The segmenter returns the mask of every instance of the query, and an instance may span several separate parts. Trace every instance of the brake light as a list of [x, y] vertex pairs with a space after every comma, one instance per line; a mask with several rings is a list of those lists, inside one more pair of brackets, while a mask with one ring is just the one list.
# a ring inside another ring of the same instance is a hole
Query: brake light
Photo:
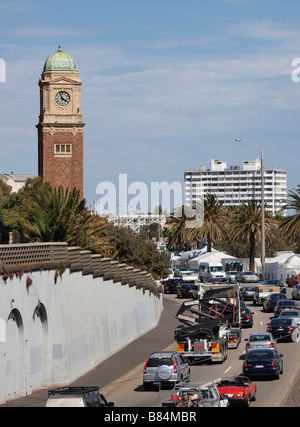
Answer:
[[274, 342], [273, 344], [271, 341], [269, 348], [275, 348]]
[[146, 369], [149, 361], [149, 358], [148, 358], [145, 364], [144, 369], [144, 375], [146, 373]]
[[276, 363], [273, 361], [271, 361], [271, 365], [272, 367], [276, 367]]
[[293, 331], [294, 329], [294, 327], [293, 326], [289, 326], [289, 331]]
[[248, 314], [247, 316], [247, 320], [250, 320], [251, 318]]
[[251, 346], [249, 342], [246, 344], [246, 348], [249, 349], [251, 348]]
[[268, 332], [271, 332], [272, 331], [272, 327], [270, 326], [268, 326]]
[[174, 373], [177, 373], [177, 366], [175, 361], [173, 357], [172, 356], [172, 360], [174, 369]]
[[248, 367], [248, 364], [246, 360], [243, 364], [243, 367], [246, 368]]

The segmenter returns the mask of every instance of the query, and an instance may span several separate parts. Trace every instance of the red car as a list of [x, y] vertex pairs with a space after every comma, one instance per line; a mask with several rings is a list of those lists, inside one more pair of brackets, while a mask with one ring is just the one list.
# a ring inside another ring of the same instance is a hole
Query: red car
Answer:
[[256, 401], [256, 390], [257, 392], [256, 384], [244, 376], [233, 376], [231, 377], [224, 377], [216, 381], [215, 385], [218, 389], [221, 395], [227, 398], [230, 404], [240, 404], [248, 406], [250, 405], [250, 401]]

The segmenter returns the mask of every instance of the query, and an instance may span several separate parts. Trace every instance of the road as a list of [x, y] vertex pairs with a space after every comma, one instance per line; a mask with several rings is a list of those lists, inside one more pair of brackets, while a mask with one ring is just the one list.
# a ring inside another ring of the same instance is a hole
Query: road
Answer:
[[[178, 300], [175, 295], [164, 295], [164, 301], [165, 309], [158, 327], [141, 337], [73, 383], [72, 385], [96, 385], [100, 386], [106, 398], [121, 407], [161, 407], [162, 402], [170, 398], [170, 389], [164, 389], [157, 391], [144, 391], [142, 384], [143, 369], [146, 358], [151, 352], [161, 350], [176, 350], [176, 344], [173, 340], [173, 332], [178, 323], [174, 316], [183, 300]], [[251, 402], [251, 407], [275, 407], [284, 404], [288, 406], [288, 398], [293, 389], [295, 379], [298, 373], [300, 343], [278, 343], [278, 351], [284, 355], [284, 371], [279, 380], [257, 380], [257, 398], [255, 402]], [[250, 302], [245, 302], [254, 313], [254, 328], [243, 329], [242, 341], [238, 349], [229, 349], [227, 360], [222, 364], [214, 364], [204, 363], [191, 366], [191, 381], [210, 381], [218, 377], [236, 375], [241, 373], [244, 356], [245, 340], [251, 332], [265, 332], [266, 324], [272, 317], [272, 313], [264, 313], [261, 306], [255, 306]], [[36, 391], [30, 396], [9, 401], [3, 406], [18, 407], [44, 406], [47, 398], [47, 388]], [[287, 288], [287, 296], [290, 297], [291, 289]], [[297, 399], [294, 398], [293, 406], [297, 406]]]
[[[204, 363], [191, 365], [191, 382], [197, 382], [210, 381], [219, 377], [225, 376], [238, 375], [242, 373], [242, 366], [245, 355], [245, 339], [249, 336], [251, 332], [266, 332], [266, 325], [273, 316], [272, 313], [264, 313], [261, 306], [255, 306], [250, 302], [245, 302], [254, 313], [254, 323], [253, 328], [243, 328], [243, 334], [242, 341], [238, 349], [232, 349], [228, 350], [228, 357], [224, 364], [216, 364]], [[263, 379], [265, 380], [257, 380], [257, 398], [255, 402], [251, 402], [251, 407], [275, 407], [280, 406], [286, 396], [291, 391], [291, 386], [298, 372], [300, 343], [287, 342], [283, 343], [278, 343], [278, 352], [284, 355], [284, 370], [279, 380]], [[146, 392], [143, 388], [142, 383], [142, 375], [144, 364], [141, 364], [111, 385], [104, 388], [104, 392], [110, 401], [114, 401], [117, 405], [127, 407], [161, 407], [162, 402], [170, 399], [170, 390], [166, 389]], [[171, 299], [179, 304], [183, 301], [177, 299], [175, 295], [168, 295], [164, 297]], [[177, 344], [173, 343], [163, 350], [175, 350]], [[174, 328], [178, 322], [174, 319], [173, 324], [166, 325], [166, 328]], [[287, 297], [291, 293], [291, 289], [287, 289]], [[152, 348], [150, 352], [156, 350]]]

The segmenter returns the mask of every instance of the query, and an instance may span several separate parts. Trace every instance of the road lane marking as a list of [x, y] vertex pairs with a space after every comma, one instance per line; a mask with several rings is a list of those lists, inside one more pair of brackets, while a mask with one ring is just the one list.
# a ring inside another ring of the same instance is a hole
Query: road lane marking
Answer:
[[230, 367], [224, 372], [226, 373], [232, 368]]

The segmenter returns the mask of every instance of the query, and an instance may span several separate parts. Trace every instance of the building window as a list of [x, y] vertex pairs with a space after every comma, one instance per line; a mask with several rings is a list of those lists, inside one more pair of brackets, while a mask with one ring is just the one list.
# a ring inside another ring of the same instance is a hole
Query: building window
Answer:
[[70, 144], [55, 144], [54, 148], [54, 152], [55, 156], [60, 156], [67, 157], [72, 155], [72, 145]]

